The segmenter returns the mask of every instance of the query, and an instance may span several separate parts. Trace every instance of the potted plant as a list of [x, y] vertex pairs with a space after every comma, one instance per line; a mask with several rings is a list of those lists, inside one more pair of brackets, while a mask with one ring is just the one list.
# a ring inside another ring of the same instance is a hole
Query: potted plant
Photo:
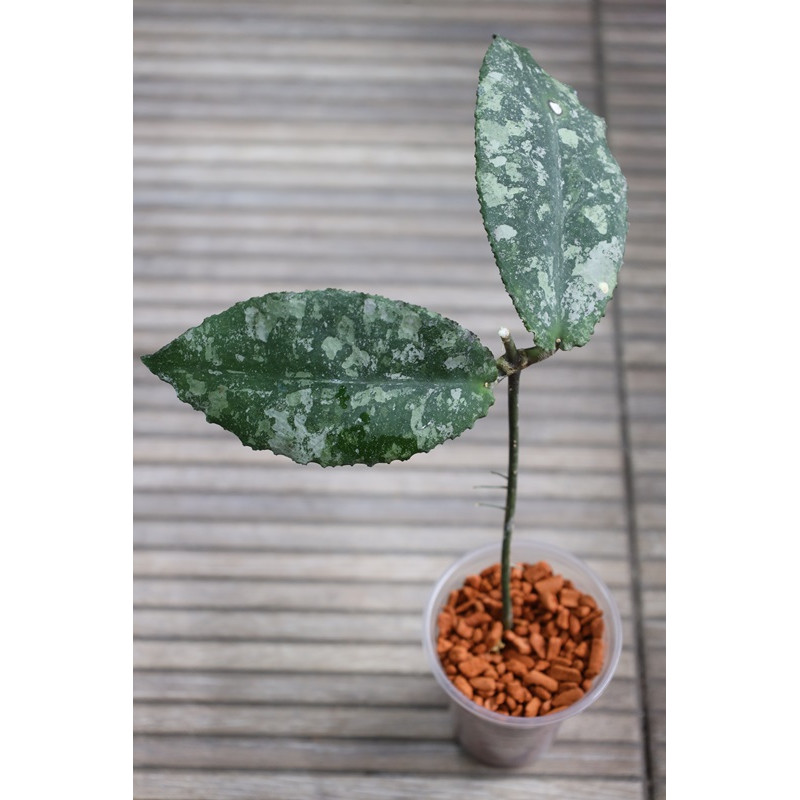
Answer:
[[191, 329], [143, 360], [153, 373], [173, 386], [178, 396], [254, 449], [269, 449], [302, 464], [314, 462], [324, 466], [387, 463], [427, 451], [471, 428], [493, 403], [495, 388], [504, 381], [508, 389], [509, 451], [504, 524], [501, 551], [466, 554], [437, 584], [426, 611], [423, 641], [435, 677], [449, 695], [455, 713], [458, 738], [467, 751], [490, 763], [513, 765], [530, 760], [547, 746], [560, 722], [590, 705], [611, 679], [621, 647], [619, 613], [605, 586], [585, 565], [558, 548], [512, 540], [518, 471], [518, 405], [521, 371], [558, 353], [587, 344], [615, 289], [627, 232], [626, 182], [605, 141], [605, 123], [581, 105], [575, 92], [547, 74], [524, 47], [495, 36], [480, 69], [475, 117], [476, 181], [483, 221], [502, 281], [533, 342], [518, 348], [506, 327], [499, 330], [504, 352], [496, 357], [466, 328], [423, 307], [368, 294], [335, 289], [272, 293], [240, 302]]

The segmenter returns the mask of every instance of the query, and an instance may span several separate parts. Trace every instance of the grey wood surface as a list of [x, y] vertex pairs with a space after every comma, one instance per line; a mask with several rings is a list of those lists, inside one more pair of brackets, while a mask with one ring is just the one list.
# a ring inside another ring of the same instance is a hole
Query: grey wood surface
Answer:
[[[608, 0], [408, 1], [134, 0], [134, 603], [134, 795], [141, 800], [256, 798], [484, 798], [660, 798], [665, 797], [664, 2]], [[480, 220], [474, 185], [472, 116], [478, 67], [493, 32], [526, 45], [547, 70], [576, 88], [585, 104], [608, 119], [610, 143], [629, 181], [630, 235], [617, 294], [591, 343], [523, 374], [521, 471], [517, 535], [559, 544], [586, 559], [609, 582], [622, 610], [625, 639], [620, 668], [607, 693], [587, 712], [565, 723], [551, 752], [530, 768], [504, 774], [470, 761], [454, 744], [444, 701], [426, 668], [420, 644], [421, 611], [434, 581], [450, 562], [473, 546], [500, 540], [501, 511], [482, 504], [502, 502], [490, 471], [504, 469], [505, 404], [502, 391], [489, 415], [461, 438], [400, 465], [327, 470], [252, 451], [181, 403], [137, 359], [234, 301], [273, 290], [336, 287], [374, 292], [424, 305], [461, 322], [499, 353], [496, 330], [506, 324], [521, 342], [525, 336], [499, 279]]]

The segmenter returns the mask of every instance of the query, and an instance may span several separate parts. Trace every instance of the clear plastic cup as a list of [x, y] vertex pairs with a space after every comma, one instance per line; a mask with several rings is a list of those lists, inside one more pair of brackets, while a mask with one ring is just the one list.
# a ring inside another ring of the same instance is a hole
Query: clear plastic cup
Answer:
[[572, 581], [577, 589], [592, 596], [603, 611], [604, 627], [605, 659], [601, 672], [594, 678], [590, 691], [578, 701], [559, 712], [541, 717], [511, 717], [480, 707], [455, 688], [443, 670], [436, 650], [437, 638], [437, 618], [451, 591], [462, 586], [465, 578], [499, 562], [501, 549], [499, 543], [484, 546], [468, 553], [452, 565], [437, 582], [424, 612], [423, 645], [429, 665], [437, 682], [448, 697], [453, 718], [456, 738], [466, 752], [483, 763], [500, 767], [516, 767], [530, 764], [548, 749], [562, 723], [589, 708], [605, 690], [611, 680], [618, 663], [622, 646], [621, 618], [616, 604], [607, 587], [593, 570], [573, 555], [555, 546], [523, 539], [512, 540], [511, 553], [512, 564], [547, 561], [555, 572]]

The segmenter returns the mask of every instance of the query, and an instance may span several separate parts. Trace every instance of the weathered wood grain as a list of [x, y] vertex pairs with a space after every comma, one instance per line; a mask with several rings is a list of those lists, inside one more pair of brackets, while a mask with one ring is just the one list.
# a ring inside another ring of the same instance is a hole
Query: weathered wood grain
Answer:
[[[452, 736], [451, 720], [445, 708], [377, 708], [324, 706], [230, 705], [221, 704], [207, 705], [138, 702], [134, 712], [134, 729], [137, 734], [179, 734], [221, 736], [325, 737], [358, 738], [385, 740], [401, 739], [422, 740], [450, 740]], [[559, 732], [562, 739], [587, 742], [600, 740], [636, 744], [639, 740], [638, 722], [630, 713], [620, 714], [592, 709], [584, 714], [565, 720]]]
[[[134, 795], [137, 800], [368, 798], [549, 798], [651, 800], [664, 796], [665, 760], [665, 173], [664, 12], [661, 0], [635, 2], [427, 0], [277, 3], [272, 0], [134, 0], [134, 175], [133, 390], [134, 408]], [[618, 294], [589, 346], [551, 360], [525, 379], [518, 534], [558, 544], [585, 558], [610, 583], [623, 615], [624, 652], [617, 676], [593, 709], [565, 726], [551, 751], [536, 765], [506, 776], [470, 761], [454, 744], [443, 697], [426, 669], [418, 641], [422, 608], [438, 573], [464, 550], [498, 539], [501, 511], [477, 503], [498, 503], [503, 493], [484, 488], [505, 465], [503, 386], [489, 415], [461, 438], [423, 456], [382, 470], [305, 470], [269, 453], [254, 453], [180, 403], [137, 359], [237, 300], [271, 291], [336, 286], [379, 293], [429, 307], [464, 324], [499, 354], [498, 328], [506, 324], [520, 341], [526, 338], [498, 278], [480, 222], [474, 186], [472, 117], [477, 69], [492, 32], [529, 45], [544, 67], [577, 88], [584, 103], [608, 119], [611, 145], [629, 181], [630, 233]]]
[[[134, 697], [137, 701], [162, 702], [192, 702], [202, 704], [226, 704], [285, 705], [288, 698], [297, 698], [297, 704], [351, 707], [407, 708], [412, 707], [442, 709], [446, 708], [446, 698], [429, 674], [340, 674], [326, 673], [212, 670], [162, 670], [149, 668], [136, 670], [134, 674]], [[593, 708], [616, 713], [634, 713], [638, 708], [638, 700], [634, 678], [615, 677]]]
[[[415, 584], [396, 582], [390, 583], [377, 576], [373, 582], [276, 581], [267, 581], [241, 578], [230, 580], [195, 577], [188, 579], [142, 577], [137, 579], [133, 588], [134, 603], [142, 607], [230, 608], [288, 609], [305, 610], [312, 614], [318, 608], [346, 611], [356, 608], [373, 612], [383, 611], [421, 613], [433, 586], [428, 580]], [[626, 616], [631, 615], [631, 601], [623, 587], [615, 587], [615, 599], [621, 613]]]
[[465, 800], [484, 800], [500, 791], [506, 800], [530, 800], [531, 796], [547, 800], [642, 800], [642, 790], [639, 781], [612, 778], [586, 780], [562, 776], [547, 778], [508, 775], [500, 777], [493, 773], [480, 775], [429, 775], [419, 776], [390, 773], [371, 775], [322, 772], [207, 770], [199, 771], [171, 769], [139, 771], [134, 777], [134, 795], [142, 800], [236, 800], [258, 797], [273, 800], [306, 800], [310, 797], [324, 797], [328, 800], [418, 800], [421, 796], [429, 800], [449, 800], [455, 797]]
[[[164, 521], [156, 519], [138, 521], [134, 531], [134, 545], [142, 549], [235, 550], [278, 552], [349, 552], [428, 552], [458, 554], [493, 541], [495, 530], [489, 525], [479, 526], [471, 522], [445, 522], [437, 526], [435, 538], [425, 526], [410, 526], [399, 523], [380, 525], [380, 535], [376, 536], [375, 523], [357, 524], [351, 520], [341, 521], [329, 520], [325, 526], [293, 520], [251, 521], [233, 520], [217, 521], [202, 519]], [[583, 558], [612, 557], [627, 557], [627, 537], [624, 530], [602, 530], [593, 524], [588, 530], [536, 527], [535, 538], [571, 551]], [[498, 512], [496, 529], [501, 525]], [[523, 532], [524, 536], [533, 536], [531, 532]]]
[[[418, 644], [422, 635], [421, 612], [415, 613], [316, 611], [272, 609], [268, 612], [252, 609], [202, 609], [138, 608], [134, 610], [133, 633], [139, 640], [182, 641], [251, 641], [393, 643]], [[634, 642], [634, 637], [630, 617], [623, 620], [623, 642]]]
[[[379, 771], [388, 773], [420, 775], [455, 774], [479, 776], [487, 773], [487, 768], [466, 758], [452, 740], [355, 739], [331, 738], [298, 739], [287, 736], [252, 737], [244, 736], [195, 736], [138, 734], [133, 738], [134, 766], [151, 769], [160, 768], [266, 770], [347, 771]], [[536, 765], [517, 770], [518, 774], [559, 777], [566, 775], [593, 778], [599, 776], [637, 778], [641, 770], [641, 762], [637, 745], [629, 742], [585, 742], [573, 739], [560, 739]]]

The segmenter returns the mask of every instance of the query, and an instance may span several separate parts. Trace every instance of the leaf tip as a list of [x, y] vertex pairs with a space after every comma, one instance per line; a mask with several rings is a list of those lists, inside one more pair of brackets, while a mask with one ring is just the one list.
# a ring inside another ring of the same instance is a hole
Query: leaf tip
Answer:
[[153, 367], [154, 358], [156, 354], [152, 353], [153, 354], [147, 354], [140, 356], [140, 361], [152, 372], [154, 372], [154, 365]]

